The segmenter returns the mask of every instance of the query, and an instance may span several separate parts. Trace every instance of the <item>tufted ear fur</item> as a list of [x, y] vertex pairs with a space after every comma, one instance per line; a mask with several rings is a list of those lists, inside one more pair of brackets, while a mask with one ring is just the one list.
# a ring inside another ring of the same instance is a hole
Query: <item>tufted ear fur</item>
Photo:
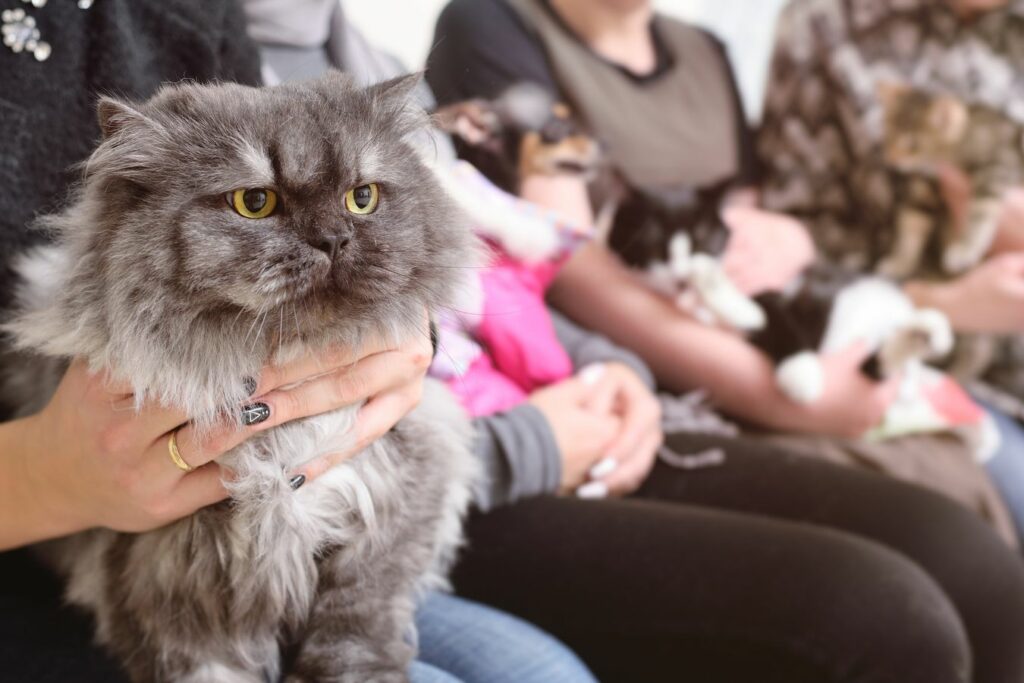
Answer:
[[951, 96], [938, 96], [931, 105], [928, 114], [929, 126], [948, 144], [954, 144], [962, 138], [967, 127], [969, 115], [967, 108], [962, 102]]
[[552, 116], [556, 102], [551, 93], [541, 86], [532, 82], [524, 81], [509, 88], [495, 101], [494, 105], [503, 121], [512, 126], [521, 130], [539, 130]]
[[373, 97], [388, 98], [397, 101], [404, 102], [408, 101], [412, 96], [413, 92], [423, 80], [423, 72], [415, 72], [378, 83], [370, 87], [368, 91]]
[[151, 120], [127, 103], [108, 97], [102, 97], [97, 106], [97, 115], [104, 141], [121, 132], [155, 125]]
[[125, 179], [145, 185], [159, 179], [150, 177], [154, 153], [166, 147], [171, 137], [164, 126], [144, 114], [133, 105], [108, 97], [102, 97], [97, 106], [97, 114], [104, 141], [84, 165], [86, 176], [96, 175]]
[[906, 85], [890, 81], [882, 81], [876, 85], [876, 93], [878, 100], [886, 111], [891, 111], [900, 100], [911, 91]]

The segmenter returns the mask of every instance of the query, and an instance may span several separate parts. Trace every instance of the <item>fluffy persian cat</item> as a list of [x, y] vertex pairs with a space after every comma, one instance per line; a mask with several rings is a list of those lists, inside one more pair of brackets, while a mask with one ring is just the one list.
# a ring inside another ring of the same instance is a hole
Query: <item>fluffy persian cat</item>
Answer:
[[[43, 220], [56, 242], [22, 259], [18, 315], [7, 328], [21, 353], [5, 386], [25, 414], [45, 405], [69, 357], [79, 357], [132, 383], [136, 397], [186, 409], [200, 427], [232, 414], [245, 398], [245, 378], [258, 376], [260, 368], [334, 345], [357, 347], [372, 334], [399, 339], [425, 332], [425, 312], [452, 301], [456, 273], [474, 254], [471, 235], [409, 139], [430, 121], [408, 100], [415, 76], [359, 90], [346, 77], [336, 74], [314, 81], [263, 89], [231, 85], [166, 87], [143, 105], [104, 99], [98, 107], [104, 139], [85, 165], [84, 183], [65, 211]], [[350, 438], [357, 405], [265, 431], [218, 459], [237, 476], [227, 484], [232, 498], [158, 530], [137, 535], [97, 529], [56, 541], [44, 550], [67, 577], [67, 598], [96, 617], [98, 640], [121, 660], [134, 681], [254, 682], [275, 681], [404, 681], [413, 652], [412, 614], [420, 591], [443, 585], [445, 569], [456, 549], [474, 472], [469, 424], [440, 385], [428, 385], [421, 405], [382, 438], [346, 463], [294, 492], [286, 474], [312, 458], [335, 451]]]

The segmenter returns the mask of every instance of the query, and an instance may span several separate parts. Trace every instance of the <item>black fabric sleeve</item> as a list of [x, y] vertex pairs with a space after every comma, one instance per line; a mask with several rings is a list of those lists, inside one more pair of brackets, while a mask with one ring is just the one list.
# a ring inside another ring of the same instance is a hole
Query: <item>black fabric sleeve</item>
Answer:
[[522, 81], [532, 81], [557, 94], [558, 89], [542, 45], [511, 7], [501, 0], [452, 0], [442, 12], [436, 25], [433, 50], [428, 60], [426, 78], [439, 103], [443, 105], [476, 97], [493, 98], [509, 86]]
[[226, 9], [220, 49], [220, 57], [219, 80], [235, 82], [246, 85], [257, 86], [262, 84], [259, 53], [255, 44], [247, 34], [245, 16], [237, 0], [229, 0], [226, 4]]
[[740, 186], [750, 186], [759, 184], [761, 177], [757, 153], [755, 133], [748, 121], [742, 98], [727, 47], [719, 38], [709, 31], [701, 30], [709, 38], [717, 49], [721, 56], [724, 72], [727, 76], [733, 96], [737, 126], [738, 170], [736, 181]]

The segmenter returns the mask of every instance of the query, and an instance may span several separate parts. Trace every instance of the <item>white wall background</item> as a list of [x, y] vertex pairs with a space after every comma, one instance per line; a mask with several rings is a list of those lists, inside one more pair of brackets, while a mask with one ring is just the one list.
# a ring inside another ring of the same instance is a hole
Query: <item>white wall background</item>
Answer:
[[[727, 44], [735, 67], [748, 112], [753, 119], [759, 117], [776, 17], [786, 0], [653, 0], [661, 11], [695, 22], [710, 29]], [[430, 49], [436, 17], [447, 0], [342, 0], [347, 15], [373, 43], [400, 57], [411, 68], [421, 68]]]

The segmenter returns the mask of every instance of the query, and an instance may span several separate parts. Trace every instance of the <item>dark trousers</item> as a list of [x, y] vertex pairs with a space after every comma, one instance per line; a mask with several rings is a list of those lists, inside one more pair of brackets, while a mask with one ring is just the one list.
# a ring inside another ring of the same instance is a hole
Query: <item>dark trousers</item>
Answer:
[[699, 681], [703, 683], [869, 683], [1021, 683], [1024, 679], [1024, 564], [974, 514], [936, 494], [880, 476], [768, 450], [764, 446], [679, 435], [668, 442], [678, 453], [723, 444], [729, 454], [724, 466], [684, 472], [660, 463], [641, 490], [626, 501], [590, 501], [545, 496], [470, 519], [468, 547], [453, 576], [458, 593], [518, 614], [551, 631], [579, 653], [602, 681], [632, 683]]

